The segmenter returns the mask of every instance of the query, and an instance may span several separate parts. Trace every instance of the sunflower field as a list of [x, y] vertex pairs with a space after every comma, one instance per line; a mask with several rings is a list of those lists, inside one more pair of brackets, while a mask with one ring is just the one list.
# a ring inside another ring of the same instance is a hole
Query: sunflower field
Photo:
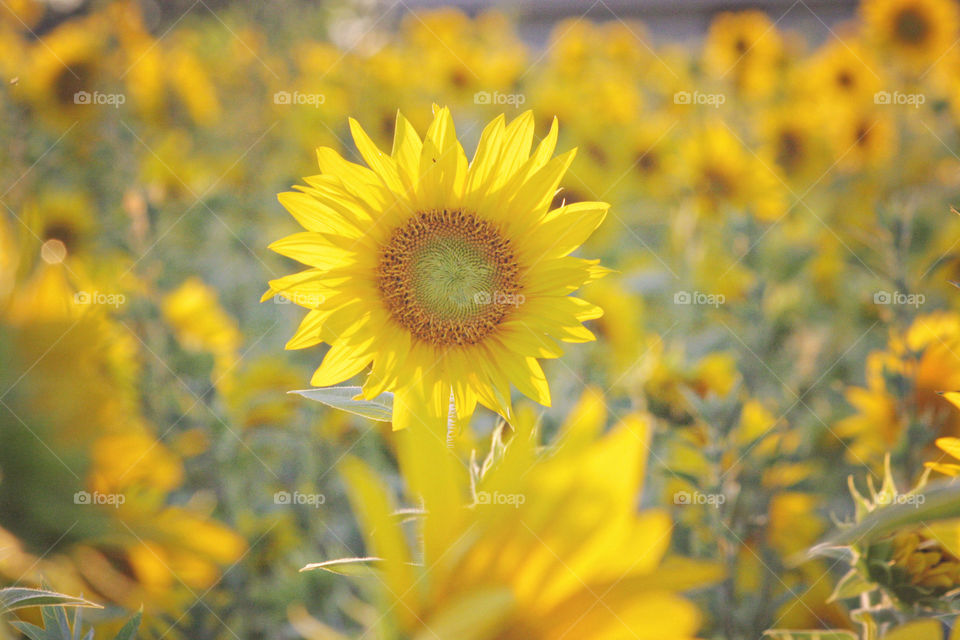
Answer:
[[233, 2], [218, 0], [0, 0], [0, 640], [284, 640], [960, 640], [960, 325], [960, 110], [960, 3], [955, 0], [861, 0], [844, 19], [822, 19], [806, 1], [715, 12], [696, 38], [670, 37], [597, 0], [532, 37], [521, 8], [498, 4], [480, 11], [368, 0]]

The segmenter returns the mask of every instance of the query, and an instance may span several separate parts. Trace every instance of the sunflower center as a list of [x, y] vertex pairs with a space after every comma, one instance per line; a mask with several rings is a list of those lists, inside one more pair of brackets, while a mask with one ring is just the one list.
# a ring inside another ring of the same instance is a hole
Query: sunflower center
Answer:
[[519, 293], [518, 265], [509, 243], [494, 225], [468, 212], [444, 209], [418, 212], [406, 224], [395, 231], [382, 251], [378, 268], [378, 287], [387, 307], [394, 319], [416, 337], [437, 345], [460, 345], [477, 343], [493, 330], [522, 299]]
[[911, 45], [918, 45], [924, 42], [930, 30], [930, 25], [927, 16], [916, 8], [908, 7], [900, 12], [897, 16], [895, 22], [895, 28], [897, 36], [901, 41]]

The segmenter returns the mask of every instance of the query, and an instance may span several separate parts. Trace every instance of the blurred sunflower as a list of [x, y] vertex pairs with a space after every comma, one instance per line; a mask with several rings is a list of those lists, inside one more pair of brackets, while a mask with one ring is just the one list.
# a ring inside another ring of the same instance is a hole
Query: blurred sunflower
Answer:
[[809, 188], [823, 173], [829, 165], [828, 146], [823, 138], [820, 120], [812, 113], [808, 104], [800, 103], [766, 111], [761, 119], [760, 132], [761, 144], [765, 154], [773, 159], [784, 178], [803, 192]]
[[235, 319], [230, 316], [219, 303], [216, 292], [197, 277], [191, 277], [186, 280], [176, 289], [165, 296], [162, 302], [162, 311], [164, 318], [173, 329], [179, 342], [188, 350], [210, 353], [214, 358], [213, 378], [218, 381], [235, 363], [242, 340], [242, 335]]
[[[138, 342], [132, 333], [92, 299], [90, 291], [76, 291], [68, 279], [74, 277], [62, 262], [39, 261], [35, 272], [17, 275], [18, 264], [0, 259], [0, 282], [12, 282], [0, 288], [0, 350], [5, 365], [0, 369], [0, 385], [5, 391], [0, 408], [0, 541], [0, 581], [39, 585], [43, 579], [55, 587], [134, 609], [144, 605], [149, 615], [146, 628], [161, 622], [153, 614], [176, 611], [189, 604], [190, 590], [210, 588], [221, 575], [221, 566], [237, 560], [246, 545], [243, 539], [210, 517], [211, 504], [171, 505], [172, 494], [184, 489], [185, 477], [181, 459], [158, 439], [141, 411]], [[27, 252], [15, 244], [13, 255], [29, 267]], [[110, 496], [114, 503], [92, 502], [91, 495]], [[5, 248], [9, 233], [0, 226], [0, 247]]]
[[562, 352], [557, 341], [584, 342], [594, 337], [580, 322], [601, 316], [601, 309], [567, 294], [604, 274], [598, 263], [569, 256], [603, 220], [609, 205], [598, 202], [581, 202], [550, 210], [551, 201], [574, 156], [573, 150], [551, 159], [557, 140], [556, 122], [531, 155], [534, 122], [529, 111], [507, 125], [502, 115], [486, 126], [471, 164], [458, 143], [449, 109], [438, 108], [424, 140], [399, 113], [391, 156], [376, 148], [356, 120], [350, 122], [354, 140], [369, 169], [345, 160], [333, 149], [321, 147], [317, 152], [322, 175], [306, 178], [308, 185], [278, 196], [281, 202], [307, 230], [272, 243], [271, 248], [312, 268], [271, 282], [264, 299], [281, 294], [311, 310], [286, 348], [299, 349], [325, 342], [332, 345], [311, 381], [316, 386], [336, 385], [374, 363], [362, 391], [368, 400], [387, 390], [395, 391], [393, 423], [396, 430], [421, 421], [433, 427], [445, 423], [451, 402], [460, 420], [472, 415], [477, 402], [508, 417], [511, 413], [510, 384], [542, 404], [551, 403], [547, 383], [537, 359], [558, 357]]
[[[628, 416], [602, 437], [606, 416], [595, 394], [588, 394], [566, 423], [549, 453], [538, 453], [535, 419], [526, 411], [513, 426], [497, 429], [489, 457], [470, 474], [442, 442], [421, 430], [410, 430], [401, 437], [401, 462], [412, 493], [421, 499], [426, 513], [418, 520], [418, 538], [423, 540], [422, 559], [408, 547], [400, 521], [393, 515], [390, 497], [370, 469], [354, 459], [343, 467], [369, 552], [380, 559], [373, 569], [380, 575], [372, 594], [379, 619], [368, 632], [378, 639], [425, 636], [468, 640], [637, 638], [647, 640], [693, 638], [701, 619], [696, 607], [676, 593], [719, 578], [717, 566], [674, 557], [666, 558], [672, 524], [666, 514], [657, 510], [636, 511], [636, 500], [642, 484], [650, 425], [643, 415]], [[330, 637], [308, 633], [321, 625], [301, 614], [293, 622], [309, 637]], [[336, 561], [312, 566], [337, 572], [357, 562]], [[474, 504], [463, 508], [471, 481], [475, 484]]]
[[889, 115], [876, 109], [868, 108], [836, 113], [829, 126], [835, 160], [839, 168], [847, 172], [856, 172], [884, 167], [895, 155], [897, 147], [897, 128]]
[[922, 72], [955, 45], [960, 15], [954, 0], [865, 0], [861, 8], [866, 30], [870, 37], [901, 61]]
[[852, 36], [841, 41], [833, 41], [822, 46], [801, 69], [805, 92], [820, 104], [825, 116], [835, 112], [839, 109], [860, 108], [873, 102], [875, 92], [882, 88], [882, 79], [879, 75], [881, 68], [872, 55], [857, 39]]
[[885, 453], [903, 447], [916, 448], [917, 440], [906, 438], [911, 423], [922, 423], [925, 433], [921, 436], [924, 442], [935, 436], [960, 436], [960, 413], [953, 411], [940, 392], [960, 389], [960, 315], [949, 312], [938, 312], [917, 317], [904, 334], [892, 336], [886, 349], [868, 355], [865, 388], [853, 387], [847, 390], [848, 401], [857, 410], [855, 414], [838, 422], [835, 430], [838, 436], [850, 439], [849, 452], [854, 462], [878, 464]]
[[763, 158], [747, 147], [726, 125], [719, 121], [710, 121], [698, 134], [687, 139], [681, 147], [682, 165], [687, 182], [693, 189], [693, 196], [699, 212], [709, 217], [718, 219], [731, 210], [752, 213], [761, 220], [774, 220], [786, 211], [782, 185], [771, 161]]
[[109, 65], [108, 44], [110, 40], [109, 23], [103, 13], [93, 13], [83, 18], [64, 22], [41, 39], [31, 43], [27, 54], [28, 58], [23, 75], [24, 88], [38, 111], [55, 122], [69, 124], [86, 114], [96, 113], [84, 101], [83, 92], [91, 93], [99, 87]]
[[703, 52], [704, 64], [713, 76], [720, 79], [729, 77], [738, 90], [748, 97], [758, 97], [767, 95], [773, 90], [784, 56], [782, 36], [764, 11], [744, 11], [735, 13], [725, 12], [716, 16], [710, 26]]

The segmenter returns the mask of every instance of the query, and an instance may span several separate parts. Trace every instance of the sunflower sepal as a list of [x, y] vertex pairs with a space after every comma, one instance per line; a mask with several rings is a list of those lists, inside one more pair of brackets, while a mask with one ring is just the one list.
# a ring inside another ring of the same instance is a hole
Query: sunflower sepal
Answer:
[[835, 601], [859, 597], [861, 601], [870, 602], [874, 593], [879, 597], [879, 604], [868, 607], [875, 613], [934, 611], [954, 611], [960, 589], [960, 565], [955, 542], [958, 532], [950, 522], [960, 516], [960, 488], [942, 484], [927, 488], [929, 470], [925, 471], [913, 489], [901, 493], [893, 481], [889, 454], [885, 460], [885, 471], [880, 488], [868, 477], [868, 495], [861, 494], [851, 477], [849, 481], [850, 492], [856, 508], [854, 522], [840, 524], [838, 532], [811, 550], [810, 555], [832, 555], [846, 549], [851, 568], [836, 587], [830, 600]]
[[874, 590], [879, 586], [865, 577], [862, 571], [856, 568], [852, 568], [844, 577], [839, 580], [834, 590], [828, 599], [828, 602], [832, 602], [858, 597], [863, 594]]

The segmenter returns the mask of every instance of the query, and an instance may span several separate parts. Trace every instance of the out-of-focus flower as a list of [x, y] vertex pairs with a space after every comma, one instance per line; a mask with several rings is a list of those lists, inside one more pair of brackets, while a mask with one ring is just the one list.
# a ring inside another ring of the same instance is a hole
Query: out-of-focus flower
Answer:
[[[137, 341], [122, 324], [113, 319], [98, 296], [113, 295], [75, 290], [69, 282], [65, 263], [40, 263], [35, 272], [17, 279], [0, 308], [0, 347], [4, 354], [3, 386], [7, 390], [0, 418], [3, 422], [0, 464], [4, 473], [0, 489], [0, 538], [11, 541], [0, 563], [2, 579], [38, 584], [44, 579], [60, 589], [81, 592], [133, 609], [144, 605], [150, 614], [182, 608], [192, 589], [209, 588], [221, 574], [221, 568], [241, 556], [246, 542], [195, 505], [171, 506], [169, 494], [182, 488], [185, 476], [180, 459], [157, 438], [141, 412], [137, 386], [139, 371]], [[44, 494], [43, 500], [36, 499], [37, 486]]]
[[839, 111], [862, 108], [873, 103], [875, 94], [883, 88], [883, 78], [879, 76], [881, 65], [876, 62], [871, 52], [854, 36], [844, 37], [842, 41], [831, 41], [823, 45], [809, 60], [804, 67], [802, 73], [804, 91], [819, 107], [824, 118]]
[[651, 338], [644, 357], [652, 364], [645, 367], [638, 379], [649, 398], [653, 412], [683, 422], [689, 421], [689, 405], [684, 397], [684, 390], [688, 389], [702, 396], [713, 394], [723, 396], [729, 393], [739, 378], [735, 358], [731, 353], [723, 352], [708, 353], [700, 358], [689, 362], [682, 348], [676, 345], [665, 345], [660, 338]]
[[759, 11], [745, 11], [736, 13], [724, 12], [715, 17], [710, 26], [703, 52], [704, 63], [713, 76], [722, 79], [729, 78], [736, 87], [748, 97], [758, 97], [768, 95], [773, 89], [783, 62], [783, 43], [781, 35], [766, 13]]
[[887, 49], [895, 60], [922, 72], [954, 46], [960, 18], [956, 4], [950, 0], [864, 0], [861, 8], [867, 33], [881, 47]]
[[760, 135], [765, 157], [772, 158], [783, 177], [802, 193], [808, 190], [823, 174], [829, 166], [829, 147], [823, 135], [821, 122], [805, 102], [794, 104], [766, 111], [761, 122]]
[[306, 230], [273, 243], [271, 248], [312, 268], [271, 282], [264, 299], [282, 294], [310, 310], [287, 348], [304, 348], [323, 342], [332, 345], [311, 383], [327, 387], [352, 377], [374, 363], [362, 393], [369, 400], [387, 390], [394, 390], [393, 422], [395, 429], [424, 424], [434, 431], [446, 422], [452, 398], [458, 420], [466, 420], [480, 403], [509, 417], [511, 411], [510, 384], [540, 403], [550, 404], [549, 389], [537, 359], [560, 356], [558, 341], [580, 342], [594, 339], [580, 322], [601, 316], [601, 309], [567, 295], [605, 272], [596, 262], [568, 256], [602, 221], [609, 205], [588, 201], [550, 210], [555, 190], [574, 157], [572, 151], [551, 159], [557, 140], [557, 123], [531, 154], [533, 116], [528, 112], [506, 125], [503, 115], [486, 126], [471, 165], [457, 139], [449, 109], [439, 107], [423, 141], [399, 113], [392, 155], [379, 151], [357, 122], [350, 120], [354, 139], [369, 168], [346, 161], [330, 147], [318, 149], [322, 175], [306, 178], [308, 185], [279, 198]]
[[[411, 564], [419, 554], [410, 551], [398, 520], [391, 514], [391, 500], [370, 469], [352, 459], [344, 470], [369, 551], [381, 559], [375, 568], [384, 587], [376, 590], [375, 605], [383, 615], [380, 627], [382, 634], [431, 632], [441, 637], [488, 638], [692, 638], [701, 620], [695, 607], [676, 593], [719, 577], [715, 566], [664, 556], [670, 535], [670, 519], [660, 511], [635, 512], [635, 502], [642, 479], [649, 427], [645, 418], [632, 414], [600, 438], [603, 420], [581, 419], [568, 423], [549, 453], [537, 453], [535, 426], [529, 416], [520, 419], [505, 444], [508, 428], [498, 429], [489, 458], [473, 472], [475, 502], [464, 509], [469, 480], [463, 466], [434, 434], [418, 429], [402, 434], [401, 461], [412, 493], [422, 499], [425, 512], [418, 525], [423, 542], [422, 570]], [[604, 607], [596, 607], [596, 593], [604, 593]], [[321, 566], [337, 572], [335, 562]]]
[[712, 121], [696, 134], [684, 142], [681, 150], [683, 171], [687, 182], [693, 189], [693, 196], [700, 212], [709, 217], [720, 217], [734, 211], [752, 212], [760, 220], [772, 220], [782, 215], [786, 210], [782, 185], [771, 160], [766, 160], [757, 155], [722, 122]]
[[175, 290], [165, 297], [162, 304], [164, 317], [174, 330], [177, 337], [186, 349], [211, 353], [216, 359], [215, 379], [219, 379], [231, 366], [242, 340], [242, 336], [235, 320], [227, 314], [217, 299], [216, 292], [197, 277], [191, 277], [185, 281]]
[[830, 125], [835, 161], [840, 168], [849, 172], [856, 172], [881, 167], [894, 156], [897, 146], [896, 130], [890, 116], [876, 109], [861, 109], [848, 112], [838, 112]]
[[848, 389], [848, 401], [857, 409], [857, 413], [838, 422], [836, 431], [839, 436], [850, 439], [850, 453], [857, 461], [875, 464], [885, 453], [905, 444], [903, 439], [911, 421], [921, 421], [928, 429], [927, 437], [960, 435], [960, 416], [940, 394], [944, 391], [960, 389], [960, 347], [960, 316], [950, 312], [936, 312], [918, 316], [904, 334], [892, 336], [886, 350], [872, 353], [867, 360], [867, 387]]
[[103, 83], [110, 61], [108, 53], [109, 25], [104, 14], [93, 13], [81, 19], [66, 21], [39, 40], [31, 43], [28, 52], [29, 59], [21, 79], [24, 89], [37, 111], [57, 123], [70, 125], [77, 120], [89, 117], [103, 110], [90, 108], [94, 91], [104, 91]]

